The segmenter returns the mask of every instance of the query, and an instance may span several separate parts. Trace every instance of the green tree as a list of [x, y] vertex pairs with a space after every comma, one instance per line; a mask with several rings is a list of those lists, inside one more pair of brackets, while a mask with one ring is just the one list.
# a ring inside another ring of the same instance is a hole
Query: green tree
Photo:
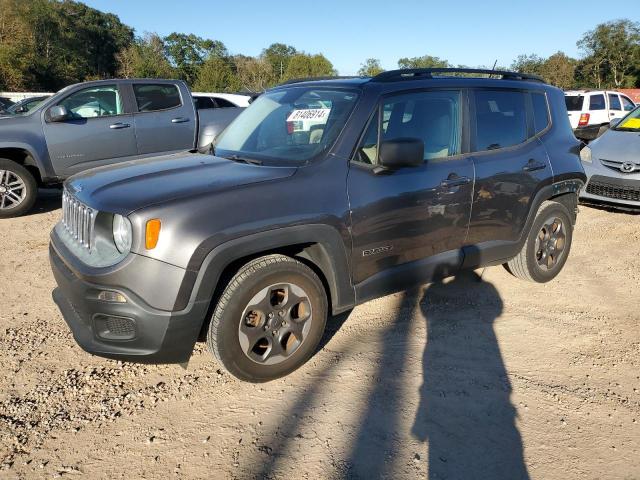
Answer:
[[290, 60], [284, 75], [284, 79], [288, 80], [298, 78], [333, 76], [337, 75], [337, 73], [329, 60], [321, 54], [310, 55], [308, 54], [300, 53], [293, 56]]
[[119, 67], [118, 74], [125, 78], [176, 78], [176, 71], [171, 65], [165, 55], [165, 46], [161, 37], [154, 33], [146, 33], [144, 37], [136, 40], [134, 44], [120, 52], [117, 56]]
[[299, 52], [292, 46], [281, 43], [275, 43], [263, 50], [261, 56], [265, 58], [271, 65], [274, 76], [278, 82], [282, 81], [285, 73], [289, 65], [291, 58]]
[[581, 74], [582, 78], [591, 78], [593, 85], [597, 87], [605, 86], [612, 86], [616, 88], [632, 85], [636, 80], [632, 75], [637, 71], [640, 60], [640, 23], [624, 19], [598, 24], [594, 30], [586, 32], [577, 44], [585, 57], [580, 65]]
[[220, 41], [207, 39], [191, 34], [184, 34], [175, 32], [164, 38], [164, 42], [166, 55], [170, 63], [176, 70], [178, 76], [186, 81], [190, 85], [194, 84], [198, 74], [198, 70], [208, 57], [214, 56], [225, 58], [229, 56], [226, 46]]
[[448, 68], [452, 66], [447, 60], [432, 56], [426, 55], [425, 56], [408, 58], [406, 57], [398, 59], [398, 67], [402, 69], [425, 68]]
[[539, 73], [548, 82], [562, 89], [569, 89], [575, 86], [575, 74], [577, 62], [575, 59], [569, 57], [562, 52], [557, 52], [544, 61], [544, 62]]
[[238, 82], [241, 90], [251, 92], [259, 92], [263, 91], [276, 83], [276, 79], [272, 68], [272, 64], [264, 57], [255, 58], [246, 56], [239, 55], [233, 58]]
[[523, 54], [518, 56], [514, 62], [511, 65], [510, 69], [515, 72], [542, 75], [543, 67], [545, 60], [537, 55], [535, 54], [525, 55], [527, 54]]
[[193, 88], [195, 91], [208, 92], [234, 92], [239, 90], [240, 86], [238, 78], [234, 73], [229, 62], [227, 60], [217, 56], [210, 56], [199, 69], [197, 78]]
[[373, 58], [369, 58], [363, 63], [358, 71], [358, 75], [362, 76], [373, 77], [380, 73], [385, 72], [381, 65], [380, 60]]

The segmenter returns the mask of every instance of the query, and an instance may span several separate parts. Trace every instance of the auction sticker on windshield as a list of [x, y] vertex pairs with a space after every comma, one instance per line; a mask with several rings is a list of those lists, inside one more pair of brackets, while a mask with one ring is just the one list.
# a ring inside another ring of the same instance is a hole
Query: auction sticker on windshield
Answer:
[[296, 110], [292, 111], [287, 120], [289, 122], [293, 121], [308, 120], [313, 120], [325, 123], [330, 113], [331, 109], [322, 108], [320, 109], [304, 109]]
[[623, 128], [640, 129], [640, 118], [629, 118], [618, 127]]

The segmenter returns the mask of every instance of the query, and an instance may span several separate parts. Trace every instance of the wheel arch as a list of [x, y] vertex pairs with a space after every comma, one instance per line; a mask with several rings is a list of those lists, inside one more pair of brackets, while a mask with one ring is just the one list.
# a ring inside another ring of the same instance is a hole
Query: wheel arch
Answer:
[[352, 308], [355, 303], [355, 295], [351, 280], [349, 260], [344, 242], [340, 234], [335, 228], [328, 225], [303, 225], [276, 229], [245, 236], [230, 240], [213, 248], [204, 258], [199, 267], [190, 265], [177, 298], [175, 311], [184, 308], [190, 303], [209, 300], [214, 304], [225, 284], [242, 265], [260, 256], [277, 253], [295, 258], [312, 268], [320, 278], [326, 289], [331, 313], [337, 314]]
[[26, 144], [2, 143], [0, 146], [0, 158], [5, 158], [13, 161], [25, 167], [35, 178], [39, 186], [43, 184], [43, 179], [46, 173], [40, 160], [36, 152]]

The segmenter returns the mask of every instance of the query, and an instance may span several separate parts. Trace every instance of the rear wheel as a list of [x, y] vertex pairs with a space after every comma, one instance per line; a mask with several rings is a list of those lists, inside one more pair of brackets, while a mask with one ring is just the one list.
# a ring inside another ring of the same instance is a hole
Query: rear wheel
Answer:
[[207, 336], [207, 344], [212, 352], [225, 369], [238, 378], [252, 382], [263, 382], [284, 376], [304, 364], [314, 353], [322, 337], [327, 317], [327, 300], [323, 285], [313, 270], [295, 259], [282, 255], [269, 255], [249, 262], [239, 270], [226, 287], [215, 309]]
[[7, 218], [16, 217], [24, 214], [32, 208], [35, 202], [37, 195], [37, 184], [35, 179], [31, 173], [21, 165], [11, 160], [0, 158], [0, 218]]
[[538, 212], [522, 249], [518, 255], [505, 264], [505, 268], [516, 277], [526, 280], [542, 283], [550, 281], [557, 276], [562, 269], [567, 259], [571, 247], [573, 228], [569, 212], [563, 204], [551, 201], [547, 201], [542, 204]]

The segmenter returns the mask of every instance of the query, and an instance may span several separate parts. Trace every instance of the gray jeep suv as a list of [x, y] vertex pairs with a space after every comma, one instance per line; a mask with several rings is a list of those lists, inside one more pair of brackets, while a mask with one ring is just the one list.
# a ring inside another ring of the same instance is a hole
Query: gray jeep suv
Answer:
[[563, 93], [534, 76], [498, 71], [422, 69], [385, 72], [373, 78], [301, 81], [279, 86], [263, 94], [226, 129], [209, 154], [184, 153], [133, 161], [83, 172], [66, 181], [62, 220], [51, 234], [50, 259], [58, 286], [52, 294], [77, 341], [88, 353], [137, 362], [187, 362], [198, 339], [204, 337], [216, 358], [233, 376], [258, 383], [282, 376], [302, 365], [318, 348], [328, 315], [343, 312], [371, 299], [480, 266], [504, 264], [512, 274], [527, 280], [546, 283], [559, 273], [568, 257], [577, 210], [577, 194], [586, 179], [579, 159], [579, 147], [568, 122]]

